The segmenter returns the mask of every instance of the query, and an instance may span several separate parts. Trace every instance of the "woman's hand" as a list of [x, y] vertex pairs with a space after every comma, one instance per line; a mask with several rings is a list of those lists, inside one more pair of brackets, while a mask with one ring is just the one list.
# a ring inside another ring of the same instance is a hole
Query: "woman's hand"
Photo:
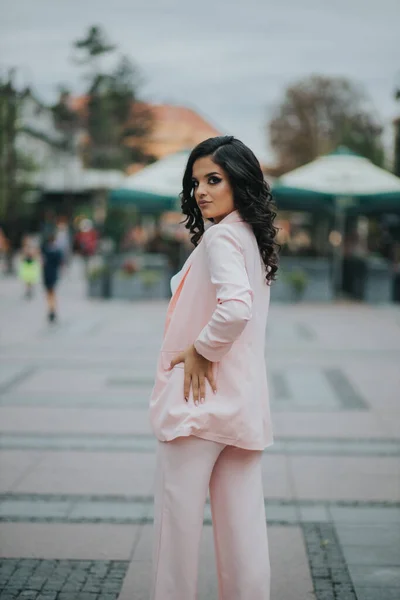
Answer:
[[216, 393], [216, 385], [213, 372], [213, 363], [198, 353], [193, 345], [177, 355], [170, 365], [170, 369], [183, 362], [185, 371], [184, 380], [184, 397], [187, 403], [189, 398], [190, 388], [192, 385], [194, 402], [196, 406], [200, 403], [204, 403], [205, 399], [205, 380], [208, 380], [214, 393]]

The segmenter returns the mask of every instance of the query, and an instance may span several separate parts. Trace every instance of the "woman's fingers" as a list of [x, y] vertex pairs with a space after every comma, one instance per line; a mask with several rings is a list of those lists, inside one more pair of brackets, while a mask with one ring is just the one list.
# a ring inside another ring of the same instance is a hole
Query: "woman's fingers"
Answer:
[[193, 396], [193, 400], [196, 406], [199, 404], [199, 377], [196, 373], [196, 375], [192, 375], [192, 384]]
[[205, 374], [201, 373], [199, 377], [199, 399], [200, 403], [204, 403], [205, 399]]
[[184, 396], [186, 401], [188, 401], [190, 392], [190, 388], [192, 388], [193, 400], [194, 404], [197, 406], [205, 401], [205, 374], [185, 373], [184, 380]]
[[184, 381], [184, 397], [186, 402], [188, 402], [191, 384], [192, 377], [190, 373], [187, 373], [185, 370]]
[[216, 385], [213, 369], [212, 365], [211, 365], [206, 374], [206, 376], [214, 393], [215, 394], [217, 390]]

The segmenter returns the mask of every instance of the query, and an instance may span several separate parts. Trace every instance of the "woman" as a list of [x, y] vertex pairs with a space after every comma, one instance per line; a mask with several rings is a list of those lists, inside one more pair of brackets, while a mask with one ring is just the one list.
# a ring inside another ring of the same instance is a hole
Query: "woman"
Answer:
[[[171, 284], [173, 294], [168, 308], [165, 332], [150, 404], [152, 426], [159, 441], [155, 505], [155, 537], [152, 600], [194, 600], [196, 596], [198, 560], [204, 508], [208, 489], [210, 494], [218, 572], [220, 600], [268, 600], [270, 584], [268, 547], [261, 470], [262, 450], [273, 442], [264, 358], [264, 343], [271, 282], [277, 270], [277, 244], [271, 195], [256, 157], [243, 143], [231, 136], [209, 138], [197, 146], [190, 155], [183, 179], [182, 207], [195, 249]], [[205, 231], [204, 221], [212, 221], [213, 225]]]
[[62, 253], [56, 243], [55, 233], [50, 233], [41, 248], [42, 256], [42, 269], [43, 281], [46, 292], [46, 296], [48, 308], [48, 318], [49, 322], [54, 322], [56, 318], [56, 303], [55, 288], [59, 277], [59, 273], [62, 263]]

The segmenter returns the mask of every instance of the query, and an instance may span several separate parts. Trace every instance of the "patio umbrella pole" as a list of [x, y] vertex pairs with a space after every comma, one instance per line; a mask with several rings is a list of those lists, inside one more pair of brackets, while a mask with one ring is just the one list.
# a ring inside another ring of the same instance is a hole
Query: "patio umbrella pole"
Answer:
[[342, 297], [342, 287], [343, 267], [344, 249], [345, 225], [345, 207], [349, 204], [349, 200], [347, 197], [337, 196], [335, 198], [335, 230], [339, 235], [338, 244], [334, 246], [333, 263], [333, 269], [332, 280], [334, 293], [337, 298]]

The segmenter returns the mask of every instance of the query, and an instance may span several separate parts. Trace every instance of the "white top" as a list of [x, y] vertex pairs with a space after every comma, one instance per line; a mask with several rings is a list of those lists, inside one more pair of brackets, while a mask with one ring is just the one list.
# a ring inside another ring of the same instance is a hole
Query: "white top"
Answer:
[[181, 271], [180, 271], [177, 273], [171, 278], [170, 283], [171, 293], [174, 294], [179, 284], [181, 273]]

